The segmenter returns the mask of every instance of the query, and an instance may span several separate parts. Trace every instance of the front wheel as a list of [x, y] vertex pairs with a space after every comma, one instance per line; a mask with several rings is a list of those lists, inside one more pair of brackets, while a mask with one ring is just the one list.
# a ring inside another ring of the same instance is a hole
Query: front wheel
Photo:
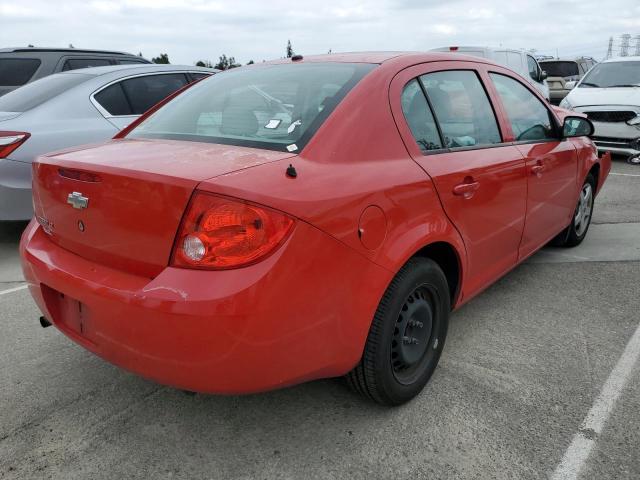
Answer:
[[579, 245], [585, 238], [591, 222], [594, 207], [595, 189], [596, 183], [593, 176], [589, 174], [583, 184], [571, 224], [557, 236], [554, 242], [558, 246], [573, 247]]
[[413, 398], [422, 390], [437, 366], [446, 338], [450, 305], [449, 289], [445, 275], [437, 263], [427, 258], [414, 258], [405, 264], [392, 281], [381, 300], [374, 317], [360, 362], [347, 376], [347, 381], [354, 390], [378, 403], [386, 405], [399, 405]]

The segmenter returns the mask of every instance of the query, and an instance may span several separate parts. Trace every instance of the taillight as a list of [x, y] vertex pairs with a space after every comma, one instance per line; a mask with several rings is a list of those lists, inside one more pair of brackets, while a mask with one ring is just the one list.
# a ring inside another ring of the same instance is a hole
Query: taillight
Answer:
[[172, 266], [192, 268], [213, 269], [231, 269], [252, 264], [267, 256], [283, 243], [292, 229], [294, 222], [292, 218], [280, 212], [267, 208], [203, 192], [196, 192], [192, 199], [182, 220], [173, 250], [171, 262]]
[[27, 140], [30, 136], [30, 134], [25, 132], [0, 131], [0, 158], [5, 158], [15, 150]]

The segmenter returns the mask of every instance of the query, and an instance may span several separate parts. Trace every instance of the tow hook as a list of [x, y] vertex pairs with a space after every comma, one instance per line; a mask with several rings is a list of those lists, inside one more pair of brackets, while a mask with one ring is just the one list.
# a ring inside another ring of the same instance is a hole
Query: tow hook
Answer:
[[39, 318], [40, 324], [43, 327], [41, 328], [46, 328], [52, 325], [50, 321], [47, 320], [44, 316], [40, 316]]

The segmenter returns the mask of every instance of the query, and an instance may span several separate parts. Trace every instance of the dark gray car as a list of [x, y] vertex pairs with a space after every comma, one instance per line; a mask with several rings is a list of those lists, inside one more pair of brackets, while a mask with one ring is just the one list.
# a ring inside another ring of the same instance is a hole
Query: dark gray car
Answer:
[[0, 221], [29, 219], [32, 215], [31, 186], [31, 162], [38, 155], [72, 146], [108, 140], [155, 104], [189, 83], [215, 73], [214, 69], [189, 66], [139, 64], [90, 68], [54, 74], [31, 83], [0, 97]]
[[65, 49], [49, 48], [25, 47], [21, 48], [0, 48], [0, 96], [30, 82], [55, 73], [83, 68], [115, 65], [134, 64], [147, 64], [151, 63], [143, 57], [116, 51], [92, 50], [69, 48]]

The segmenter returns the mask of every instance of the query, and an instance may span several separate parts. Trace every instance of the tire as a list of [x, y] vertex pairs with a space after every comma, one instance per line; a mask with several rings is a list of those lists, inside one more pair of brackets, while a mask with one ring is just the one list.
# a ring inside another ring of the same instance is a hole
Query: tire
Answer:
[[633, 155], [628, 157], [626, 162], [632, 165], [640, 165], [640, 154], [636, 154], [638, 155]]
[[[581, 189], [577, 205], [570, 225], [561, 232], [553, 241], [554, 245], [566, 247], [574, 247], [582, 243], [587, 234], [591, 222], [594, 205], [596, 183], [593, 176], [590, 173], [585, 180]], [[586, 194], [588, 198], [584, 198]]]
[[413, 258], [406, 263], [393, 279], [382, 297], [372, 322], [361, 360], [355, 368], [347, 374], [347, 382], [353, 390], [382, 405], [399, 405], [410, 400], [422, 391], [437, 366], [446, 338], [450, 308], [450, 296], [446, 278], [440, 267], [429, 258]]

